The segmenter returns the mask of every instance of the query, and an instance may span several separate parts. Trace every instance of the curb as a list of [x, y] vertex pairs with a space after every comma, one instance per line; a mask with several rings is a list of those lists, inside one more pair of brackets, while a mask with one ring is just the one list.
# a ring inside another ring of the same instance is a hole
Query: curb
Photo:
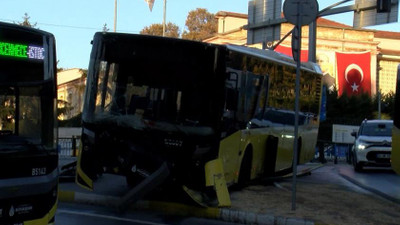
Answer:
[[[151, 210], [179, 216], [190, 216], [197, 217], [220, 220], [235, 223], [261, 225], [314, 225], [313, 221], [303, 219], [295, 218], [278, 217], [271, 214], [257, 214], [257, 213], [241, 211], [224, 208], [203, 208], [194, 206], [190, 206], [179, 203], [152, 201], [143, 200], [137, 202], [127, 210]], [[84, 204], [104, 206], [117, 208], [117, 204], [120, 198], [118, 197], [84, 193], [71, 191], [59, 190], [59, 201], [62, 202], [79, 203]]]

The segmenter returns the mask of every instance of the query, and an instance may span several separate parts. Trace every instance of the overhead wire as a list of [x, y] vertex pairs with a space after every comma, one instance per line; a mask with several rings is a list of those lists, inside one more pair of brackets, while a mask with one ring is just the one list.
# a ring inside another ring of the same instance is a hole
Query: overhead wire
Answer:
[[[103, 28], [86, 27], [82, 26], [77, 26], [67, 25], [57, 24], [47, 23], [37, 22], [34, 24], [39, 25], [48, 26], [64, 28], [74, 29], [89, 30], [93, 30], [102, 31]], [[0, 17], [0, 21], [6, 22], [19, 23], [21, 22], [17, 21], [16, 21], [8, 19], [1, 19]], [[118, 32], [138, 33], [139, 33], [138, 31], [126, 30], [118, 30]]]

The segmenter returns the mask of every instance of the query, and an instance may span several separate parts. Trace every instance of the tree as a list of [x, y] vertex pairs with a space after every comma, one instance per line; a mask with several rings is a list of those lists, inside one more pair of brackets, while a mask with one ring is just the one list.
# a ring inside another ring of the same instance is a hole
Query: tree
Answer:
[[73, 108], [69, 102], [59, 99], [57, 99], [57, 117], [58, 119], [62, 118], [68, 114]]
[[182, 38], [192, 40], [200, 41], [213, 35], [217, 32], [218, 23], [216, 19], [214, 14], [208, 12], [207, 9], [202, 8], [198, 8], [195, 10], [190, 11], [186, 20], [185, 24], [188, 30], [188, 31], [185, 30], [182, 35]]
[[327, 93], [326, 114], [326, 120], [320, 123], [318, 138], [318, 140], [323, 141], [329, 142], [332, 138], [332, 124], [360, 125], [364, 119], [374, 119], [377, 111], [377, 106], [373, 103], [373, 99], [367, 94], [363, 94], [358, 96], [348, 96], [345, 94], [338, 96], [337, 90]]
[[104, 32], [108, 32], [109, 30], [108, 26], [107, 28], [107, 24], [106, 22], [103, 26], [102, 31]]
[[23, 18], [23, 22], [18, 23], [19, 25], [29, 27], [35, 28], [37, 25], [37, 23], [31, 24], [29, 20], [30, 18], [28, 15], [28, 13], [25, 13]]
[[[151, 24], [153, 25], [147, 26], [140, 31], [140, 34], [145, 34], [149, 35], [162, 36], [163, 32], [163, 25], [161, 24]], [[180, 36], [179, 26], [170, 22], [166, 25], [165, 35], [166, 37], [170, 37], [179, 38]]]
[[[385, 94], [381, 94], [381, 98], [380, 102], [381, 106], [381, 118], [384, 119], [393, 119], [394, 115], [395, 99], [395, 94], [393, 91], [389, 91], [391, 92]], [[373, 105], [377, 108], [379, 103], [378, 104], [379, 101], [378, 94], [374, 99]], [[375, 113], [378, 114], [378, 112]]]

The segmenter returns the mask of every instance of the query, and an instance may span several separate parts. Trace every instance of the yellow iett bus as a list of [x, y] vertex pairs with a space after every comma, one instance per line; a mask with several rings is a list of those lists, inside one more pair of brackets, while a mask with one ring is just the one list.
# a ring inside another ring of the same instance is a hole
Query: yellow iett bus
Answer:
[[[231, 45], [215, 45], [187, 40], [130, 34], [110, 33], [96, 33], [94, 37], [86, 88], [83, 116], [82, 150], [78, 161], [77, 182], [87, 188], [92, 189], [94, 180], [102, 173], [114, 173], [125, 176], [129, 185], [136, 187], [141, 183], [172, 185], [183, 189], [190, 194], [193, 191], [205, 193], [215, 188], [221, 206], [230, 204], [220, 187], [242, 184], [257, 177], [289, 173], [293, 164], [295, 88], [296, 64], [291, 58], [272, 51]], [[321, 72], [317, 64], [311, 63], [302, 63], [301, 70], [299, 128], [299, 163], [307, 162], [314, 156], [319, 124], [319, 114], [321, 102]]]
[[393, 122], [394, 126], [393, 125], [392, 136], [392, 143], [391, 164], [394, 171], [398, 174], [400, 174], [400, 65], [398, 66], [397, 75], [396, 85], [395, 100], [395, 106]]
[[58, 166], [56, 96], [57, 91], [55, 39], [52, 34], [36, 29], [0, 22], [0, 224], [30, 224], [41, 225], [54, 224], [58, 192]]

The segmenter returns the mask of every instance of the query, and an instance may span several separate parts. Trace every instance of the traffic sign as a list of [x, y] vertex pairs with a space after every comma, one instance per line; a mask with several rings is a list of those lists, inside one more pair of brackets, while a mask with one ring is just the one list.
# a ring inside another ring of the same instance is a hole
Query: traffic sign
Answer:
[[[391, 0], [390, 6], [384, 5], [383, 1], [371, 0], [356, 0], [355, 3], [356, 8], [354, 12], [353, 27], [360, 28], [364, 27], [384, 24], [396, 22], [398, 21], [398, 0]], [[386, 8], [386, 10], [382, 10]], [[386, 12], [379, 12], [384, 11]]]
[[302, 26], [307, 25], [314, 21], [317, 18], [319, 9], [318, 4], [316, 0], [286, 0], [284, 3], [283, 7], [283, 11], [284, 15], [288, 22], [289, 22], [295, 25], [299, 25]]
[[285, 22], [281, 17], [281, 0], [253, 0], [249, 1], [248, 8], [248, 24], [245, 28], [248, 30], [247, 35], [247, 44], [266, 43], [275, 41], [280, 39], [281, 32], [280, 31], [281, 23]]

